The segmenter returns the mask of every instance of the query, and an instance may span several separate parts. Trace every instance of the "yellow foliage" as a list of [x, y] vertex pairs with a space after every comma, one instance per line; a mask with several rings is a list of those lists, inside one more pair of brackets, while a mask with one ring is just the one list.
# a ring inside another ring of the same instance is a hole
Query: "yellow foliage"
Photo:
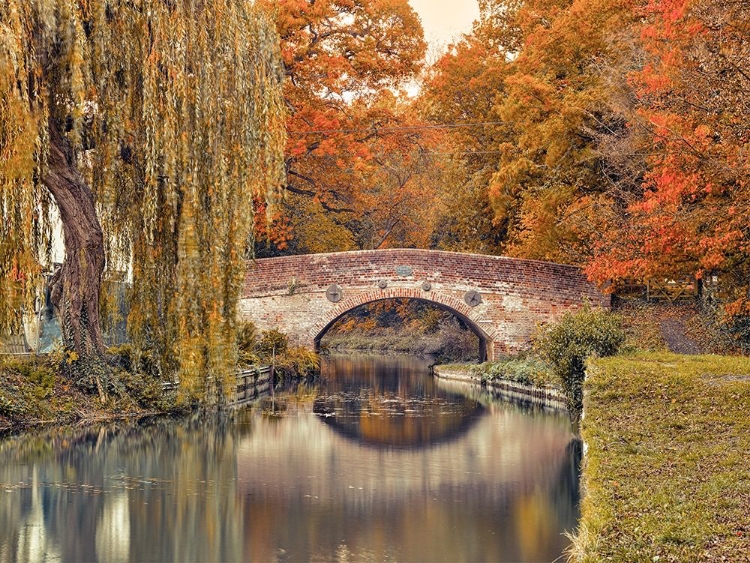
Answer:
[[[51, 197], [41, 183], [48, 149], [48, 121], [69, 124], [68, 137], [75, 149], [79, 169], [93, 191], [105, 237], [108, 264], [132, 264], [134, 283], [129, 296], [132, 313], [127, 321], [136, 346], [156, 348], [163, 372], [183, 371], [180, 377], [189, 395], [210, 393], [209, 402], [222, 400], [237, 356], [234, 345], [236, 306], [245, 268], [244, 259], [253, 223], [253, 195], [275, 201], [284, 178], [285, 115], [281, 93], [282, 67], [275, 24], [252, 2], [185, 0], [181, 2], [113, 0], [3, 0], [0, 4], [0, 298], [0, 321], [8, 322], [19, 299], [31, 303], [43, 264], [49, 262]], [[208, 381], [220, 383], [208, 390]]]

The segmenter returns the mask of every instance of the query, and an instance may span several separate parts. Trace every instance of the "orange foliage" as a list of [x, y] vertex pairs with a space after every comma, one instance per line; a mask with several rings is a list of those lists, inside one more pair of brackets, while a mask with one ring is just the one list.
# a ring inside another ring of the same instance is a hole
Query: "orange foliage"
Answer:
[[502, 122], [490, 130], [451, 132], [451, 137], [463, 150], [483, 152], [463, 159], [464, 183], [476, 203], [485, 194], [493, 211], [492, 226], [501, 252], [524, 257], [582, 264], [592, 278], [604, 284], [613, 279], [654, 276], [675, 277], [717, 275], [737, 298], [730, 311], [744, 311], [750, 285], [750, 199], [748, 145], [750, 138], [750, 43], [747, 32], [750, 18], [749, 3], [714, 0], [483, 0], [482, 17], [473, 30], [434, 66], [424, 95], [428, 115], [436, 119]]
[[421, 68], [425, 45], [419, 19], [406, 0], [262, 0], [275, 8], [287, 78], [284, 92], [289, 114], [287, 125], [289, 136], [286, 154], [287, 172], [287, 203], [283, 211], [288, 222], [280, 223], [296, 231], [289, 251], [314, 252], [419, 244], [422, 226], [420, 193], [423, 189], [425, 138], [413, 130], [402, 128], [421, 124], [396, 93], [417, 76]]
[[706, 272], [719, 273], [740, 297], [730, 308], [738, 314], [745, 309], [750, 271], [750, 190], [748, 184], [747, 144], [750, 139], [749, 41], [745, 30], [750, 22], [750, 7], [745, 3], [727, 3], [716, 0], [652, 0], [643, 8], [647, 23], [641, 27], [641, 37], [648, 60], [630, 79], [637, 96], [637, 119], [648, 131], [646, 151], [648, 168], [644, 177], [642, 196], [627, 207], [628, 222], [618, 229], [616, 238], [625, 237], [621, 242], [601, 241], [588, 271], [599, 281], [612, 277], [659, 274], [673, 276], [689, 274], [701, 278]]

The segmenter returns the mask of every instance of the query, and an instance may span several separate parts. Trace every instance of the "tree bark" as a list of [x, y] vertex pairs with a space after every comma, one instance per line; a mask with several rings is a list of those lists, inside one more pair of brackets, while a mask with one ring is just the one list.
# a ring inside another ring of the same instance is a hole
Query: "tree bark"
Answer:
[[103, 233], [97, 216], [93, 194], [77, 169], [74, 152], [70, 143], [63, 134], [59, 125], [51, 118], [49, 124], [50, 147], [48, 158], [48, 169], [42, 181], [52, 195], [58, 207], [63, 228], [65, 251], [65, 258], [61, 269], [52, 278], [52, 301], [59, 314], [64, 346], [76, 352], [80, 359], [103, 358], [105, 350], [100, 324], [99, 307], [101, 281], [105, 263]]

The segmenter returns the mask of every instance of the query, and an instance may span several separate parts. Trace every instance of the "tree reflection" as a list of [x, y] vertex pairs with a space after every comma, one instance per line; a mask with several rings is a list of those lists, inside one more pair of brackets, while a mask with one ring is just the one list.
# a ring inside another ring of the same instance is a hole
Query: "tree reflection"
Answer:
[[[235, 442], [247, 431], [224, 418], [196, 418], [184, 420], [156, 420], [127, 425], [117, 424], [84, 429], [55, 429], [0, 442], [0, 486], [11, 493], [4, 496], [5, 505], [0, 512], [0, 528], [10, 532], [0, 537], [0, 561], [32, 561], [56, 558], [79, 561], [172, 560], [225, 560], [241, 558], [241, 514], [234, 495], [225, 494], [236, 480]], [[222, 536], [225, 541], [205, 541], [206, 534]]]

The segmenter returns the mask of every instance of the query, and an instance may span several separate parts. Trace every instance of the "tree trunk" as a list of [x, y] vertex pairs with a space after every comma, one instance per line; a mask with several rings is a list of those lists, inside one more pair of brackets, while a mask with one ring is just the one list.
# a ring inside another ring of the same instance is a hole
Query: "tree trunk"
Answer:
[[[77, 169], [73, 149], [57, 123], [50, 119], [49, 125], [50, 145], [47, 171], [42, 181], [51, 193], [58, 207], [64, 234], [65, 256], [62, 268], [52, 278], [52, 301], [59, 314], [63, 342], [66, 348], [75, 352], [80, 360], [102, 359], [105, 351], [99, 319], [99, 305], [101, 281], [105, 263], [103, 235], [96, 211], [93, 194]], [[97, 377], [97, 385], [101, 394], [101, 383]]]

